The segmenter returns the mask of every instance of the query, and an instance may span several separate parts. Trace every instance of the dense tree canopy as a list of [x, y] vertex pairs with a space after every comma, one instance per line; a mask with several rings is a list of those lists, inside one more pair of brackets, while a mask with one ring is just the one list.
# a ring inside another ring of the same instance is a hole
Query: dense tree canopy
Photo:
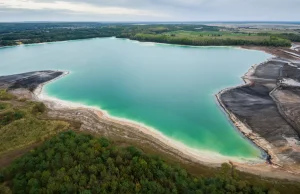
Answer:
[[[8, 192], [10, 187], [14, 193], [122, 193], [206, 193], [210, 194], [217, 193], [268, 193], [267, 189], [262, 188], [251, 185], [246, 181], [240, 180], [236, 176], [229, 165], [224, 164], [220, 176], [213, 178], [197, 178], [190, 175], [183, 169], [178, 166], [173, 166], [168, 164], [159, 158], [147, 156], [141, 151], [134, 147], [118, 147], [104, 138], [95, 138], [90, 135], [79, 134], [70, 131], [61, 133], [46, 142], [41, 146], [21, 158], [16, 160], [11, 166], [3, 170], [0, 175], [0, 182], [6, 182], [6, 187], [3, 183], [0, 188], [0, 192]], [[276, 193], [276, 191], [272, 190], [268, 192]]]
[[266, 46], [284, 47], [292, 45], [291, 44], [289, 40], [281, 38], [275, 36], [271, 36], [268, 40], [251, 40], [239, 39], [235, 39], [225, 38], [227, 39], [207, 38], [194, 39], [188, 38], [179, 38], [172, 36], [164, 35], [158, 34], [160, 35], [144, 34], [137, 34], [129, 38], [136, 40], [143, 41], [159, 42], [161, 43], [180, 44], [184, 45], [205, 46], [209, 46], [213, 45], [217, 46], [228, 45], [226, 46], [235, 45], [245, 45]]

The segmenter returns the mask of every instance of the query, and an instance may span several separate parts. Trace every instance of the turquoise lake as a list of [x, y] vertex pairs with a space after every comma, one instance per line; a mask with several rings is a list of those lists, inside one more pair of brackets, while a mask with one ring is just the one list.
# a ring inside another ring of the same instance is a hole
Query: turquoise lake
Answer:
[[214, 95], [219, 91], [227, 87], [235, 86], [243, 83], [241, 77], [252, 65], [260, 63], [272, 56], [262, 52], [246, 50], [230, 47], [195, 47], [136, 42], [124, 39], [108, 38], [93, 39], [42, 44], [25, 45], [0, 49], [0, 74], [3, 75], [38, 70], [69, 70], [70, 74], [45, 86], [45, 91], [48, 95], [61, 99], [99, 107], [114, 116], [137, 121], [161, 131], [162, 133], [187, 145], [194, 148], [216, 152], [224, 155], [245, 158], [261, 157], [261, 151], [249, 141], [243, 137], [233, 126], [219, 106]]

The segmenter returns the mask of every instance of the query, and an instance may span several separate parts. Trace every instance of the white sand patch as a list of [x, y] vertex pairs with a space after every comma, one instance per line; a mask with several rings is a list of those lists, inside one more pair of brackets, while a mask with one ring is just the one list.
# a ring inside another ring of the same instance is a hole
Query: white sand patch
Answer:
[[280, 83], [285, 85], [297, 87], [300, 87], [300, 83], [293, 79], [287, 78], [288, 79], [284, 78], [281, 80], [280, 79]]

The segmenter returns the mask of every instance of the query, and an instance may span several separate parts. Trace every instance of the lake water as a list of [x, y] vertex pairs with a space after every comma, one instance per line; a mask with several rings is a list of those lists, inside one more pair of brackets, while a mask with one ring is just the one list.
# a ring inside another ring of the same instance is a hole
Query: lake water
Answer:
[[105, 110], [111, 115], [140, 122], [156, 129], [168, 136], [194, 148], [216, 152], [228, 156], [247, 158], [259, 157], [261, 154], [260, 150], [242, 136], [232, 125], [216, 102], [215, 93], [227, 87], [242, 84], [241, 76], [254, 64], [260, 63], [270, 57], [267, 53], [256, 51], [244, 50], [231, 47], [196, 47], [169, 45], [149, 43], [141, 43], [124, 39], [106, 38], [18, 46], [0, 49], [0, 75], [39, 70], [67, 70], [71, 72], [69, 75], [46, 86], [45, 91], [48, 95], [61, 99], [99, 107]]

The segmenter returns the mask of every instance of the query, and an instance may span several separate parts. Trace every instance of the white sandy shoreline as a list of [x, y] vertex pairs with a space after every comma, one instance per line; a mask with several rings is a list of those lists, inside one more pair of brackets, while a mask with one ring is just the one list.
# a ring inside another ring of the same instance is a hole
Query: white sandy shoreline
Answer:
[[107, 120], [123, 125], [132, 127], [140, 132], [150, 136], [168, 146], [184, 154], [190, 158], [199, 162], [208, 164], [219, 165], [225, 162], [234, 161], [232, 162], [251, 164], [263, 163], [265, 160], [258, 158], [248, 158], [225, 156], [215, 152], [203, 150], [192, 148], [186, 145], [179, 141], [173, 139], [163, 134], [158, 130], [148, 126], [142, 123], [122, 118], [116, 117], [109, 115], [107, 111], [102, 110], [98, 107], [83, 105], [85, 104], [71, 102], [48, 96], [43, 89], [43, 86], [48, 83], [56, 80], [60, 78], [69, 74], [69, 72], [64, 72], [62, 75], [50, 81], [40, 85], [34, 92], [36, 100], [43, 102], [49, 107], [51, 103], [51, 108], [56, 109], [73, 109], [84, 108], [88, 109], [92, 111], [100, 117]]

